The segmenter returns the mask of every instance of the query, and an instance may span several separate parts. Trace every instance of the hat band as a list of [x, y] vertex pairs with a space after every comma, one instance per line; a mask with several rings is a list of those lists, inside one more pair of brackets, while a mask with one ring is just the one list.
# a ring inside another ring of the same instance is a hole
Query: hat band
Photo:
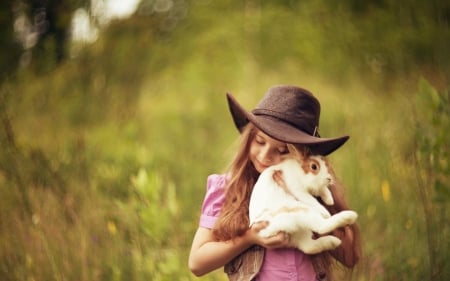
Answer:
[[318, 131], [318, 126], [315, 126], [314, 131], [312, 136], [320, 138], [320, 135]]
[[[306, 130], [304, 126], [301, 126], [301, 124], [291, 122], [285, 118], [282, 118], [280, 113], [273, 111], [269, 111], [263, 110], [263, 112], [260, 111], [262, 110], [254, 110], [253, 113], [255, 116], [259, 116], [267, 118], [273, 120], [285, 123], [295, 128], [304, 132], [309, 135], [310, 135], [314, 137], [320, 137], [318, 131], [318, 126], [315, 126], [313, 131], [311, 134], [311, 130]], [[266, 112], [270, 112], [272, 114], [267, 114]]]

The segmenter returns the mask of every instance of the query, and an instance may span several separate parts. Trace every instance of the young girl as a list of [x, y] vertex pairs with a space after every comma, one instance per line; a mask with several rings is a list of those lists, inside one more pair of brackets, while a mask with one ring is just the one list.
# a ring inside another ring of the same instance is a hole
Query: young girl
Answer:
[[[360, 255], [359, 233], [356, 225], [350, 225], [336, 230], [331, 233], [341, 239], [343, 243], [334, 250], [310, 257], [297, 249], [287, 247], [290, 236], [282, 232], [268, 238], [260, 238], [257, 233], [266, 226], [265, 222], [252, 225], [249, 229], [248, 207], [252, 189], [260, 173], [270, 166], [279, 163], [285, 155], [291, 153], [295, 150], [304, 154], [316, 154], [327, 155], [336, 150], [347, 141], [348, 136], [333, 138], [321, 138], [318, 132], [320, 109], [320, 103], [309, 91], [295, 86], [282, 85], [270, 88], [266, 95], [251, 113], [246, 111], [231, 95], [227, 95], [230, 110], [236, 126], [241, 133], [240, 146], [227, 174], [209, 176], [207, 182], [207, 192], [203, 203], [200, 223], [194, 238], [189, 258], [189, 269], [198, 277], [224, 266], [230, 280], [250, 280], [267, 281], [290, 280], [331, 280], [332, 274], [331, 269], [333, 258], [350, 269], [356, 264]], [[332, 214], [348, 208], [341, 185], [335, 184], [330, 187], [335, 202], [334, 206], [325, 206]]]

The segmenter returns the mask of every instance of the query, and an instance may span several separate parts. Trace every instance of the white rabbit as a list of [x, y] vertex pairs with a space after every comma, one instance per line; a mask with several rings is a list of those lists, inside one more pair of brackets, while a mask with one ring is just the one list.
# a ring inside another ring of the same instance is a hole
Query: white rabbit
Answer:
[[340, 212], [331, 216], [325, 207], [319, 203], [315, 197], [320, 197], [325, 204], [333, 205], [334, 201], [328, 186], [333, 182], [333, 175], [325, 157], [313, 155], [299, 160], [289, 158], [276, 165], [267, 168], [260, 176], [253, 189], [249, 206], [249, 213], [250, 225], [262, 221], [268, 221], [269, 225], [258, 233], [262, 237], [270, 237], [282, 231], [290, 234], [290, 244], [308, 254], [315, 254], [338, 247], [341, 243], [340, 239], [331, 235], [325, 235], [313, 240], [313, 232], [321, 235], [329, 233], [335, 229], [355, 222], [357, 218], [357, 213], [350, 210]]

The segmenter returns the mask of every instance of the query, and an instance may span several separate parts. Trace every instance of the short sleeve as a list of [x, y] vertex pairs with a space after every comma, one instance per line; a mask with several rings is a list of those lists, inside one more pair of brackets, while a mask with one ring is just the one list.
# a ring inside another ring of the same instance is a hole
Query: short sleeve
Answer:
[[207, 188], [205, 196], [203, 203], [199, 226], [211, 229], [214, 225], [219, 215], [225, 198], [226, 178], [227, 178], [225, 174], [221, 175], [212, 175], [208, 176], [207, 181]]

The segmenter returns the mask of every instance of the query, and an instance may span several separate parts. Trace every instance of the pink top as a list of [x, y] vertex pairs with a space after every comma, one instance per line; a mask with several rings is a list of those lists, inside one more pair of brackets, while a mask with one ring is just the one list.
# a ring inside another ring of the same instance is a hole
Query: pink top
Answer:
[[[266, 249], [264, 261], [260, 272], [255, 279], [258, 281], [273, 281], [278, 280], [301, 281], [312, 281], [316, 280], [316, 275], [310, 257], [299, 250], [290, 248], [278, 249], [272, 250]], [[205, 198], [203, 204], [199, 226], [211, 229], [214, 225], [218, 217], [225, 198], [226, 175], [210, 175], [207, 180], [207, 188]]]

